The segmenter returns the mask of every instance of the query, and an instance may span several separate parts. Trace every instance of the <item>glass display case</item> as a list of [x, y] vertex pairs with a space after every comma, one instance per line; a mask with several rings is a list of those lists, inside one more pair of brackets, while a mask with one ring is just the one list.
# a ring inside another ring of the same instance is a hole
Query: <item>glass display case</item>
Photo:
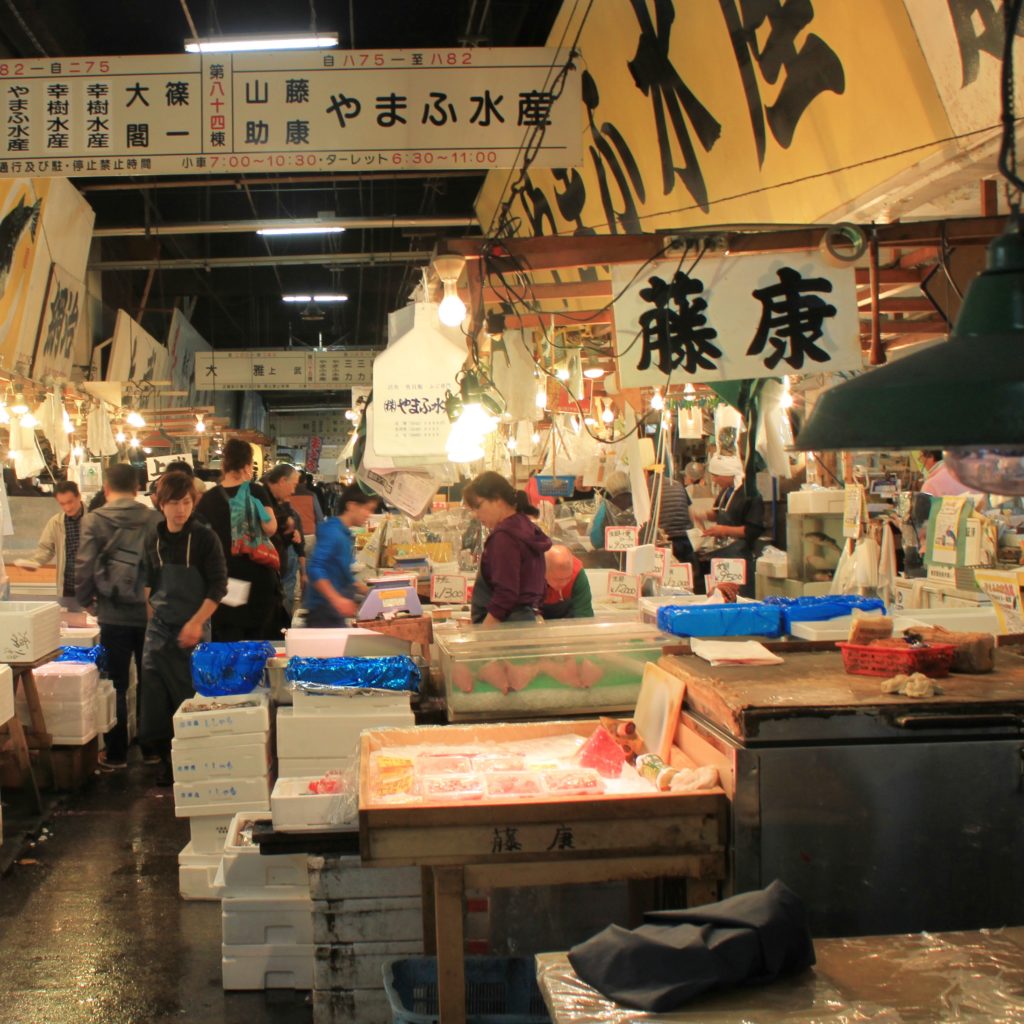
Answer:
[[449, 721], [494, 720], [625, 711], [635, 707], [645, 663], [659, 659], [663, 645], [673, 640], [650, 624], [612, 619], [595, 618], [497, 627], [437, 628], [434, 633], [439, 650]]

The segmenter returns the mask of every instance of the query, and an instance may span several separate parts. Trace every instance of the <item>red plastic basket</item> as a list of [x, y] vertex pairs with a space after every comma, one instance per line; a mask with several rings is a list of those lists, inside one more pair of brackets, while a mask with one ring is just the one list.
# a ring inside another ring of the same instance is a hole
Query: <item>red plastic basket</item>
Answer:
[[935, 678], [947, 676], [954, 657], [955, 649], [953, 645], [938, 643], [921, 646], [875, 644], [863, 645], [840, 642], [836, 645], [841, 649], [846, 673], [883, 677], [890, 677], [899, 673], [908, 674], [916, 672]]

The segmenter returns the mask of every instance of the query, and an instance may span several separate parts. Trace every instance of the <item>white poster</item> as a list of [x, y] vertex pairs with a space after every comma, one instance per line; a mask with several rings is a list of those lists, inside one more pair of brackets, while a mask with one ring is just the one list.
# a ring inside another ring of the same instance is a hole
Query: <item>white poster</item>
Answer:
[[414, 519], [419, 519], [430, 510], [433, 499], [442, 483], [439, 477], [429, 474], [402, 472], [382, 474], [361, 466], [356, 475], [357, 480], [369, 487], [386, 501]]
[[167, 349], [123, 310], [117, 310], [110, 359], [105, 379], [122, 383], [169, 380], [169, 361]]
[[87, 300], [85, 284], [54, 262], [51, 268], [50, 277], [42, 310], [31, 375], [41, 381], [50, 378], [57, 380], [69, 378], [71, 372], [75, 351], [82, 346], [81, 335], [87, 331], [86, 304]]
[[666, 260], [647, 265], [619, 264], [612, 267], [613, 308], [617, 340], [619, 384], [623, 388], [664, 386], [692, 381], [719, 381], [856, 369], [862, 366], [854, 268], [828, 265], [816, 251], [779, 254], [704, 258], [690, 275], [686, 261]]
[[537, 167], [570, 167], [582, 162], [581, 91], [578, 61], [561, 81], [558, 97], [552, 90], [554, 70], [570, 62], [570, 53], [551, 48], [477, 48], [439, 50], [299, 51], [272, 53], [87, 57], [7, 61], [0, 65], [0, 90], [8, 132], [0, 163], [0, 175], [58, 174], [68, 176], [303, 171], [371, 171], [429, 167], [484, 170], [517, 165], [526, 133], [542, 125], [533, 159]]

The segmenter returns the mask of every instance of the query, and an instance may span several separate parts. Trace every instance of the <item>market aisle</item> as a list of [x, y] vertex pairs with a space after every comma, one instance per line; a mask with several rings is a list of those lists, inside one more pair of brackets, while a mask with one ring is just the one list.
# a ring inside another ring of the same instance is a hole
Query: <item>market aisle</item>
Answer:
[[134, 762], [126, 772], [97, 776], [81, 795], [69, 799], [48, 824], [53, 837], [26, 851], [0, 883], [0, 1024], [155, 1024], [178, 1020], [196, 1024], [308, 1024], [313, 1015], [304, 993], [223, 993], [220, 974], [220, 903], [181, 901], [177, 889], [177, 853], [188, 840], [187, 822], [174, 818], [171, 790], [149, 786], [150, 769]]

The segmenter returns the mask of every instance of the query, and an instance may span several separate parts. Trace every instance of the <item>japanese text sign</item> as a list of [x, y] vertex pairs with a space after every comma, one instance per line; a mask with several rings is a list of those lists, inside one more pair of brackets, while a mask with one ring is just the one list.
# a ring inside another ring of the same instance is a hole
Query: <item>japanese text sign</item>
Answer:
[[653, 574], [657, 576], [659, 580], [663, 579], [666, 571], [671, 561], [669, 549], [665, 548], [656, 547], [654, 554], [655, 561]]
[[605, 527], [605, 549], [611, 551], [625, 551], [638, 546], [639, 527], [634, 526]]
[[0, 62], [0, 81], [8, 130], [0, 148], [0, 175], [17, 176], [220, 172], [226, 170], [294, 171], [351, 170], [367, 171], [411, 167], [490, 169], [515, 166], [527, 133], [542, 127], [536, 166], [569, 167], [582, 162], [579, 73], [570, 70], [558, 95], [552, 88], [554, 70], [568, 62], [568, 52], [550, 48], [474, 48], [446, 50], [402, 50], [48, 58]]
[[79, 336], [86, 330], [86, 292], [84, 284], [54, 262], [52, 266], [41, 317], [32, 370], [36, 378], [41, 380], [48, 376], [69, 377]]
[[306, 350], [278, 350], [211, 351], [196, 353], [194, 367], [194, 381], [197, 391], [238, 390], [327, 390], [344, 389], [371, 382], [373, 360], [376, 354], [373, 350], [357, 350], [317, 353]]
[[430, 599], [432, 603], [449, 604], [464, 604], [467, 600], [467, 580], [465, 576], [460, 574], [436, 574], [431, 576], [430, 591]]
[[747, 572], [746, 560], [729, 558], [718, 559], [712, 558], [710, 564], [710, 577], [713, 585], [730, 583], [737, 584], [742, 584], [746, 582]]
[[688, 564], [674, 564], [667, 567], [662, 582], [663, 587], [667, 589], [682, 590], [693, 593], [693, 575], [692, 566]]
[[816, 251], [783, 254], [704, 258], [691, 274], [680, 260], [656, 262], [650, 265], [624, 264], [612, 267], [615, 322], [619, 349], [618, 365], [621, 387], [665, 386], [666, 382], [733, 380], [862, 368], [854, 269], [829, 266]]
[[169, 465], [174, 462], [185, 462], [190, 465], [194, 465], [193, 457], [191, 452], [178, 452], [166, 456], [150, 457], [145, 459], [148, 478], [152, 481], [166, 472]]
[[639, 597], [640, 587], [639, 577], [629, 573], [611, 572], [608, 577], [608, 598], [636, 601]]

